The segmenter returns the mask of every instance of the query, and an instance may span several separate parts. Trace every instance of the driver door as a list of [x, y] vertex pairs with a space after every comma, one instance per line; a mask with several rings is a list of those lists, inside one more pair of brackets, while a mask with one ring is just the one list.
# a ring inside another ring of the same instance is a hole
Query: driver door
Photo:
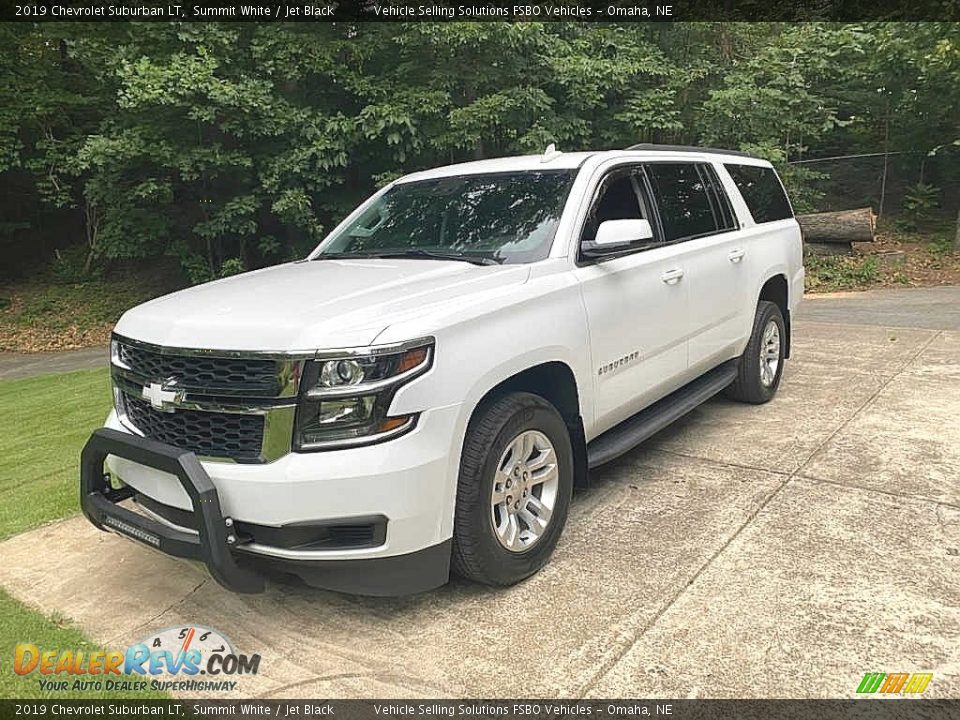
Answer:
[[660, 232], [652, 213], [645, 176], [639, 165], [613, 167], [598, 183], [580, 237], [580, 245], [591, 243], [600, 224], [606, 220], [647, 219], [655, 229], [654, 242], [647, 240], [603, 258], [585, 258], [578, 252], [575, 272], [578, 278], [589, 326], [596, 407], [592, 437], [608, 429], [683, 384], [687, 368], [688, 298], [687, 283], [683, 282], [684, 267], [675, 256], [675, 248], [662, 242]]

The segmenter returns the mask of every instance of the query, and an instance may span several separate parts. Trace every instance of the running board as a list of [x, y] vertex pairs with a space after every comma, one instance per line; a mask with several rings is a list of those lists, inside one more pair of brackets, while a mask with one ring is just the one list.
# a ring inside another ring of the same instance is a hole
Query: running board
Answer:
[[733, 382], [737, 374], [737, 360], [730, 360], [717, 367], [663, 398], [591, 441], [587, 447], [588, 467], [592, 469], [611, 461], [631, 450], [639, 444], [723, 390]]

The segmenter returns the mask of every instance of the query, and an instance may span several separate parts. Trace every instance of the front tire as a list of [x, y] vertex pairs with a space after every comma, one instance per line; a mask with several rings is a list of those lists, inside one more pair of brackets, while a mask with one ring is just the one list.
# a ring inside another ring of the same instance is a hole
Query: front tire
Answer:
[[537, 572], [550, 559], [565, 524], [573, 488], [573, 451], [567, 426], [555, 408], [540, 396], [523, 392], [509, 394], [479, 407], [468, 427], [461, 458], [454, 523], [453, 568], [457, 574], [480, 583], [498, 586], [512, 585]]
[[743, 354], [739, 360], [738, 374], [734, 382], [726, 389], [726, 395], [737, 401], [754, 404], [762, 404], [771, 400], [779, 387], [784, 365], [784, 352], [786, 335], [784, 319], [778, 306], [774, 303], [766, 301], [759, 301], [750, 338]]

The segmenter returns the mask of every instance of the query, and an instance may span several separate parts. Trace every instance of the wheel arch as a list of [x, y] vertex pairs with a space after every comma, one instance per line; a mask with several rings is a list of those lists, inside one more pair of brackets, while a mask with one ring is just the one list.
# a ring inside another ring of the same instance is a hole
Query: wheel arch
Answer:
[[559, 360], [549, 360], [524, 368], [505, 378], [486, 390], [473, 406], [467, 425], [482, 408], [491, 402], [507, 394], [515, 392], [528, 392], [542, 397], [553, 405], [564, 420], [570, 434], [574, 455], [574, 487], [584, 487], [588, 484], [586, 442], [582, 415], [580, 391], [574, 371], [566, 362]]
[[767, 277], [760, 288], [758, 295], [758, 301], [767, 301], [772, 302], [778, 306], [783, 316], [786, 334], [785, 340], [784, 357], [789, 359], [791, 350], [791, 322], [789, 298], [789, 284], [785, 274], [778, 271]]

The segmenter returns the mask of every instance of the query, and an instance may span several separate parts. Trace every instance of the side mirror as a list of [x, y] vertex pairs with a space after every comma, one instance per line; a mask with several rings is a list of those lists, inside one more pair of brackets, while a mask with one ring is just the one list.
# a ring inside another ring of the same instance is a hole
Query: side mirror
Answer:
[[600, 249], [626, 245], [632, 242], [653, 239], [653, 233], [649, 221], [644, 219], [624, 219], [620, 220], [607, 220], [600, 224], [595, 237], [594, 244]]
[[642, 219], [622, 219], [603, 221], [598, 228], [593, 242], [585, 243], [582, 249], [582, 255], [589, 257], [601, 257], [613, 254], [628, 248], [633, 243], [653, 239], [653, 233], [652, 228], [648, 220]]

